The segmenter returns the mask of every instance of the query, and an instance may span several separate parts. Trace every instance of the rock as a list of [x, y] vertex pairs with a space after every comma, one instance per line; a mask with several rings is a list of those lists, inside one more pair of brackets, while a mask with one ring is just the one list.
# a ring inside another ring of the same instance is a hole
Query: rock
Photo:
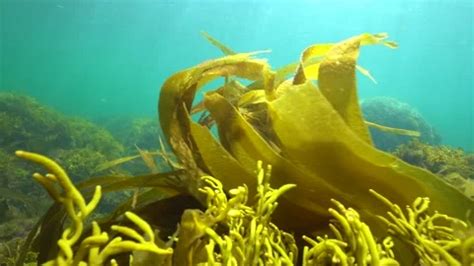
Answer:
[[[415, 108], [394, 98], [386, 97], [377, 97], [368, 99], [362, 101], [361, 105], [364, 117], [367, 121], [390, 127], [412, 130], [417, 131], [421, 133], [419, 140], [424, 143], [433, 144], [439, 144], [441, 139], [434, 129]], [[377, 148], [387, 151], [392, 151], [398, 146], [408, 142], [414, 138], [412, 137], [383, 132], [376, 129], [370, 128], [372, 138]]]

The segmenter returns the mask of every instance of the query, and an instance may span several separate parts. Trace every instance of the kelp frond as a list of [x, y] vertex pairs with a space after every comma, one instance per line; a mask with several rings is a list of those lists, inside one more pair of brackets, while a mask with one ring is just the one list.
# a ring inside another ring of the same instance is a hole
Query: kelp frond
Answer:
[[365, 121], [366, 125], [367, 125], [381, 131], [394, 134], [403, 135], [414, 137], [420, 137], [421, 135], [419, 131], [411, 130], [396, 128], [380, 125], [379, 124], [367, 121]]
[[[275, 189], [270, 186], [271, 167], [263, 168], [262, 162], [258, 162], [255, 201], [249, 195], [249, 190], [245, 184], [229, 190], [227, 195], [220, 181], [210, 176], [201, 177], [203, 186], [198, 190], [205, 195], [207, 207], [205, 211], [189, 209], [184, 212], [177, 231], [166, 244], [157, 238], [151, 224], [129, 210], [123, 214], [134, 226], [112, 225], [108, 231], [103, 231], [97, 222], [92, 222], [92, 230], [90, 236], [84, 236], [85, 220], [95, 209], [101, 197], [101, 187], [97, 186], [93, 197], [88, 203], [71, 181], [66, 173], [57, 163], [42, 155], [21, 151], [17, 151], [17, 156], [43, 165], [50, 173], [45, 175], [35, 174], [35, 179], [42, 184], [52, 197], [66, 208], [72, 224], [65, 229], [57, 243], [60, 249], [56, 256], [44, 265], [119, 265], [114, 256], [121, 254], [131, 254], [129, 263], [136, 265], [147, 265], [147, 260], [140, 262], [144, 256], [142, 252], [155, 255], [153, 259], [156, 265], [246, 265], [294, 265], [298, 263], [298, 249], [294, 236], [280, 229], [272, 222], [271, 217], [278, 205], [277, 200], [296, 185], [287, 184]], [[407, 242], [410, 248], [418, 254], [421, 263], [433, 264], [468, 265], [473, 262], [474, 235], [467, 233], [468, 225], [460, 220], [437, 212], [428, 216], [429, 198], [417, 198], [405, 214], [398, 205], [391, 202], [384, 196], [372, 190], [369, 192], [390, 209], [386, 217], [380, 216], [381, 221], [388, 226], [388, 233]], [[380, 239], [376, 238], [355, 209], [345, 207], [342, 203], [333, 199], [331, 203], [336, 206], [327, 210], [334, 219], [329, 226], [334, 236], [302, 237], [310, 245], [303, 247], [302, 265], [400, 265], [396, 258], [404, 254], [395, 254], [394, 243], [390, 236]]]
[[[420, 195], [432, 198], [435, 208], [460, 219], [468, 209], [474, 211], [474, 202], [436, 176], [404, 162], [393, 156], [374, 147], [367, 124], [392, 133], [417, 136], [418, 132], [384, 127], [364, 121], [359, 104], [356, 79], [357, 70], [372, 79], [370, 72], [357, 64], [361, 45], [381, 45], [396, 49], [396, 43], [389, 41], [386, 33], [372, 34], [364, 33], [336, 43], [313, 44], [301, 52], [298, 63], [273, 71], [268, 63], [249, 54], [232, 54], [233, 50], [207, 35], [208, 41], [228, 55], [180, 71], [166, 80], [160, 91], [159, 108], [160, 121], [165, 137], [179, 160], [190, 173], [188, 183], [198, 184], [201, 176], [210, 175], [218, 179], [226, 189], [246, 183], [251, 191], [257, 185], [253, 176], [254, 162], [259, 160], [273, 166], [273, 179], [277, 185], [296, 183], [296, 188], [283, 195], [285, 201], [278, 210], [288, 215], [277, 215], [280, 223], [296, 231], [310, 231], [309, 223], [327, 224], [329, 217], [326, 210], [332, 205], [328, 199], [334, 198], [346, 205], [350, 204], [366, 219], [375, 219], [375, 215], [384, 211], [379, 204], [375, 204], [367, 190], [371, 188], [391, 198], [396, 203], [403, 206], [411, 203], [412, 199]], [[208, 83], [219, 78], [226, 80], [222, 86], [205, 94], [203, 101], [193, 108], [195, 96]], [[225, 89], [230, 90], [230, 81], [239, 85], [239, 93], [225, 94]], [[192, 115], [196, 111], [203, 112], [203, 118], [196, 122]], [[296, 216], [309, 217], [310, 223], [297, 219], [287, 218]], [[193, 195], [197, 198], [201, 195], [194, 190]]]

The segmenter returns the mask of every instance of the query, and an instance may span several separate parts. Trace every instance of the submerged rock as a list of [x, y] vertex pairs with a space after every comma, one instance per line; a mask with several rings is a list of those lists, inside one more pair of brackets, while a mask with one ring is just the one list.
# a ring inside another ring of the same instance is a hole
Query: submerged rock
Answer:
[[[364, 100], [363, 100], [361, 104], [364, 117], [367, 121], [390, 127], [412, 130], [417, 131], [421, 133], [420, 140], [425, 143], [432, 144], [439, 144], [441, 140], [440, 136], [435, 130], [423, 117], [415, 108], [394, 98], [386, 97], [376, 97]], [[370, 131], [373, 140], [377, 148], [387, 151], [392, 151], [398, 146], [408, 142], [414, 138], [412, 137], [383, 132], [376, 129], [371, 128]]]
[[414, 141], [401, 145], [392, 153], [396, 156], [409, 163], [426, 169], [435, 174], [436, 174], [452, 185], [464, 192], [469, 197], [474, 198], [474, 154], [466, 153], [461, 149], [447, 146], [435, 146], [426, 144], [414, 139]]
[[7, 152], [11, 153], [18, 149], [25, 149], [50, 155], [54, 154], [58, 150], [68, 149], [89, 148], [101, 153], [109, 160], [121, 155], [123, 151], [123, 147], [107, 130], [81, 118], [69, 117], [41, 104], [33, 98], [25, 95], [20, 95], [13, 93], [4, 92], [0, 94], [0, 147]]
[[76, 183], [95, 175], [104, 174], [93, 172], [97, 165], [123, 156], [124, 147], [107, 130], [85, 119], [67, 116], [40, 103], [30, 96], [6, 92], [0, 92], [0, 98], [0, 233], [0, 240], [8, 237], [5, 233], [12, 230], [1, 230], [9, 221], [37, 217], [42, 214], [51, 202], [42, 188], [36, 184], [31, 176], [31, 172], [38, 172], [40, 168], [26, 164], [14, 156], [14, 150], [29, 150], [46, 154], [59, 161]]
[[113, 136], [122, 143], [125, 148], [127, 154], [133, 154], [137, 152], [137, 147], [146, 150], [155, 150], [159, 148], [159, 138], [161, 134], [158, 124], [158, 119], [150, 117], [142, 117], [138, 118], [132, 117], [115, 117], [113, 118], [106, 118], [99, 121], [106, 129], [110, 131]]

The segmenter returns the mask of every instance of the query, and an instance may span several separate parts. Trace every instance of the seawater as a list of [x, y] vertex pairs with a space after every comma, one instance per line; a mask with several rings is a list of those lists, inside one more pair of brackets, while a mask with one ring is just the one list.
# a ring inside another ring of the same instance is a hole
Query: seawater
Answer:
[[199, 33], [204, 30], [238, 52], [271, 49], [271, 53], [264, 55], [275, 68], [297, 60], [302, 49], [313, 43], [336, 42], [361, 33], [387, 32], [400, 46], [396, 51], [383, 47], [368, 47], [362, 49], [359, 63], [374, 75], [377, 85], [363, 76], [358, 77], [359, 93], [361, 98], [380, 96], [394, 97], [415, 107], [439, 132], [445, 144], [460, 147], [470, 151], [474, 150], [473, 85], [473, 2], [469, 0], [424, 0], [408, 1], [348, 0], [316, 1], [234, 0], [140, 1], [96, 1], [48, 0], [42, 1], [0, 0], [0, 90], [11, 90], [25, 93], [65, 113], [94, 119], [113, 116], [155, 116], [159, 88], [166, 78], [177, 71], [220, 56], [220, 52], [205, 41]]

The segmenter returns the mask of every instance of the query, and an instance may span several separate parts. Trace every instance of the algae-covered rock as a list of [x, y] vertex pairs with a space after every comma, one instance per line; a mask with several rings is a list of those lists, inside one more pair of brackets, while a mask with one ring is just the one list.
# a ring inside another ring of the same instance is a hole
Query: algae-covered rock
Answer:
[[68, 171], [70, 175], [76, 182], [92, 176], [96, 173], [95, 170], [98, 164], [102, 163], [107, 161], [106, 157], [100, 152], [90, 148], [86, 147], [85, 148], [63, 149], [59, 149], [54, 152], [53, 157], [55, 158], [64, 165], [67, 165]]
[[56, 112], [42, 105], [32, 98], [27, 96], [10, 93], [0, 93], [0, 147], [8, 152], [12, 152], [20, 147], [38, 151], [47, 152], [56, 147], [68, 148], [72, 147], [73, 143], [69, 129], [63, 116]]
[[[375, 97], [369, 99], [363, 100], [361, 104], [364, 117], [368, 121], [386, 126], [417, 131], [421, 133], [420, 140], [423, 142], [431, 144], [440, 144], [441, 138], [435, 130], [423, 117], [415, 108], [394, 98], [386, 97]], [[373, 141], [377, 148], [387, 151], [393, 151], [398, 145], [409, 142], [413, 137], [401, 135], [397, 135], [381, 131], [371, 128], [370, 131]]]
[[115, 138], [120, 141], [125, 149], [125, 153], [129, 159], [120, 162], [120, 169], [133, 175], [142, 174], [146, 174], [152, 172], [157, 172], [159, 168], [162, 170], [167, 169], [167, 165], [161, 160], [159, 154], [162, 147], [160, 144], [160, 138], [161, 132], [157, 118], [147, 117], [125, 117], [117, 117], [102, 119], [98, 122], [107, 129], [108, 129]]
[[409, 163], [426, 169], [440, 176], [449, 183], [465, 192], [469, 197], [474, 198], [474, 183], [474, 154], [465, 153], [462, 149], [445, 146], [435, 146], [423, 143], [417, 140], [415, 140], [397, 147], [393, 154], [405, 161]]
[[[123, 152], [123, 146], [106, 130], [82, 118], [71, 118], [43, 105], [31, 97], [3, 91], [0, 96], [0, 225], [6, 225], [13, 220], [38, 217], [48, 207], [51, 202], [44, 191], [36, 185], [30, 173], [40, 170], [15, 158], [14, 151], [20, 149], [26, 149], [44, 153], [60, 161], [69, 172], [72, 179], [77, 182], [98, 174], [94, 172], [98, 165], [121, 156]], [[9, 237], [2, 234], [12, 230], [0, 230], [0, 239]]]
[[0, 94], [0, 147], [8, 152], [12, 152], [18, 149], [27, 149], [49, 154], [58, 149], [90, 148], [103, 154], [110, 159], [118, 156], [123, 152], [123, 148], [119, 142], [106, 130], [84, 119], [68, 117], [52, 109], [42, 105], [31, 97], [12, 93], [5, 92]]
[[[0, 240], [0, 265], [4, 266], [8, 266], [15, 265], [16, 261], [20, 255], [21, 247], [25, 241], [23, 237], [14, 237], [16, 238], [9, 239], [4, 241]], [[37, 265], [37, 253], [29, 251], [25, 255], [25, 257], [22, 265], [28, 266], [33, 265]], [[24, 222], [20, 220], [18, 226], [23, 226]], [[30, 230], [30, 228], [23, 228], [24, 231]], [[0, 231], [2, 230], [0, 227]]]
[[120, 141], [127, 151], [127, 153], [136, 153], [136, 147], [147, 150], [156, 150], [159, 146], [159, 141], [158, 141], [160, 134], [159, 126], [157, 118], [146, 117], [136, 118], [119, 117], [115, 118], [107, 119], [101, 122], [111, 133], [116, 139]]

